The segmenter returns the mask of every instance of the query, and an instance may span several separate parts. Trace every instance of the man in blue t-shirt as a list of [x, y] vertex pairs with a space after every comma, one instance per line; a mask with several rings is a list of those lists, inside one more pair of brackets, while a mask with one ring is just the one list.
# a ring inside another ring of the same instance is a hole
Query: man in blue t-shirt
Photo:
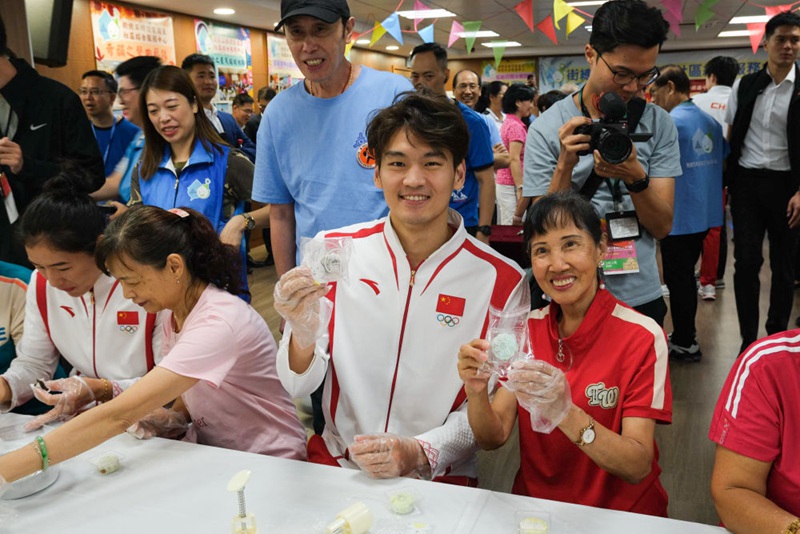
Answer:
[[[482, 116], [460, 102], [453, 100], [454, 105], [458, 106], [467, 123], [470, 134], [468, 154], [466, 160], [466, 178], [463, 188], [452, 193], [450, 206], [461, 214], [468, 232], [487, 244], [491, 233], [491, 227], [495, 204], [495, 190], [493, 169], [494, 159], [490, 132]], [[417, 91], [426, 90], [443, 97], [447, 96], [445, 85], [451, 75], [447, 65], [447, 51], [437, 43], [424, 43], [413, 50], [411, 56], [411, 80]]]
[[100, 152], [103, 157], [106, 178], [113, 173], [116, 166], [123, 156], [129, 144], [140, 132], [138, 127], [123, 117], [116, 117], [112, 111], [112, 107], [117, 95], [117, 82], [111, 74], [98, 70], [89, 70], [82, 75], [82, 82], [79, 91], [80, 98], [91, 124]]
[[680, 67], [669, 65], [661, 69], [661, 73], [650, 88], [653, 103], [669, 112], [678, 130], [682, 176], [675, 184], [674, 213], [671, 233], [661, 240], [663, 276], [670, 293], [670, 311], [674, 330], [669, 337], [670, 358], [679, 361], [698, 362], [702, 356], [695, 334], [695, 322], [697, 299], [694, 267], [699, 258], [708, 229], [722, 225], [722, 180], [723, 162], [729, 150], [720, 125], [714, 118], [697, 107], [690, 98], [690, 80]]

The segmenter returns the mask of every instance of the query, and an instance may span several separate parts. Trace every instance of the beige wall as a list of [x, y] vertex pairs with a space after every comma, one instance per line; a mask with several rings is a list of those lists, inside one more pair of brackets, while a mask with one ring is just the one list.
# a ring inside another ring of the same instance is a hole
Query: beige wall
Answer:
[[27, 29], [27, 23], [24, 0], [0, 0], [0, 14], [5, 25], [8, 39], [8, 47], [19, 57], [31, 62], [31, 49], [29, 37]]

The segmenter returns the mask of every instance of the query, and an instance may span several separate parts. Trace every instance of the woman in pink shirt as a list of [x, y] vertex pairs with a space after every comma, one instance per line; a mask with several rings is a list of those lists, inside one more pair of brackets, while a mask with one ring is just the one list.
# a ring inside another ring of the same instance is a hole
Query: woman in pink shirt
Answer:
[[[0, 493], [3, 485], [81, 453], [128, 429], [137, 420], [139, 432], [154, 435], [166, 429], [181, 428], [183, 419], [191, 421], [184, 440], [215, 446], [294, 459], [305, 459], [305, 435], [292, 402], [279, 381], [275, 368], [276, 344], [264, 320], [250, 306], [237, 297], [241, 282], [238, 249], [221, 243], [207, 217], [189, 208], [166, 211], [154, 206], [135, 206], [109, 225], [95, 252], [97, 264], [120, 281], [125, 295], [151, 314], [165, 309], [161, 363], [117, 397], [86, 412], [21, 449], [0, 457]], [[162, 408], [175, 401], [171, 408]]]
[[498, 207], [498, 216], [499, 224], [505, 225], [518, 224], [522, 223], [521, 217], [514, 219], [516, 213], [523, 213], [526, 206], [517, 204], [524, 202], [522, 195], [524, 149], [527, 133], [527, 129], [522, 119], [530, 117], [534, 109], [533, 102], [535, 93], [530, 87], [520, 84], [514, 84], [507, 89], [502, 101], [502, 109], [505, 114], [505, 119], [500, 130], [501, 138], [511, 157], [510, 168], [498, 170], [496, 176], [496, 195]]

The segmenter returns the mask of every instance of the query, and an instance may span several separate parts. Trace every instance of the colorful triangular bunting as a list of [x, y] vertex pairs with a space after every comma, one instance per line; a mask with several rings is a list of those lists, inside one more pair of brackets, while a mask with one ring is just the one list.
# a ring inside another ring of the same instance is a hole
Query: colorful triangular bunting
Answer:
[[560, 29], [558, 22], [565, 17], [575, 8], [569, 5], [563, 0], [554, 0], [553, 5], [553, 17], [552, 17], [555, 29]]
[[483, 21], [464, 21], [463, 25], [465, 36], [465, 41], [468, 54], [471, 53], [476, 37], [474, 34], [479, 31]]
[[397, 12], [394, 12], [381, 23], [381, 26], [396, 40], [402, 45], [403, 43], [403, 38], [399, 20], [399, 16]]
[[749, 37], [753, 54], [757, 53], [761, 45], [763, 37], [765, 33], [765, 29], [766, 23], [747, 23], [746, 26], [748, 31], [750, 32]]
[[514, 6], [515, 12], [520, 16], [532, 32], [534, 31], [533, 0], [524, 0]]
[[386, 30], [379, 22], [375, 21], [369, 46], [370, 47], [374, 46], [381, 37], [386, 33]]
[[434, 23], [422, 29], [418, 30], [418, 34], [422, 39], [426, 43], [430, 43], [434, 41]]
[[568, 37], [573, 31], [581, 26], [585, 21], [585, 19], [573, 11], [570, 11], [567, 16], [566, 27], [566, 36]]
[[[425, 11], [430, 9], [429, 7], [424, 4], [422, 4], [419, 0], [415, 0], [414, 7], [414, 11]], [[419, 22], [424, 19], [415, 18], [414, 21], [414, 27], [415, 31], [418, 31], [418, 26]]]
[[669, 24], [671, 30], [675, 36], [680, 37], [681, 33], [680, 26], [681, 18], [670, 11], [666, 11], [662, 14]]
[[544, 33], [553, 43], [557, 45], [558, 43], [556, 36], [552, 15], [549, 15], [543, 19], [535, 25], [536, 29]]
[[716, 14], [703, 2], [698, 8], [695, 14], [695, 21], [696, 31]]
[[463, 26], [458, 22], [454, 20], [452, 23], [450, 33], [448, 40], [448, 48], [452, 47], [453, 43], [460, 38], [459, 34], [463, 32], [464, 30]]
[[[495, 60], [495, 69], [499, 69], [500, 64], [505, 50], [505, 46], [493, 46], [493, 52]], [[503, 41], [493, 41], [495, 43], [499, 43]]]

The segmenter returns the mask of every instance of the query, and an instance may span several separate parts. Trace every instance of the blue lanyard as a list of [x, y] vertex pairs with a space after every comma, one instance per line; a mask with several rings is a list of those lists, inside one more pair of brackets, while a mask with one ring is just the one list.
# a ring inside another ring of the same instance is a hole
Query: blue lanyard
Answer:
[[[117, 124], [119, 122], [116, 117], [115, 117], [112, 125], [108, 143], [104, 153], [103, 158], [104, 165], [106, 164], [111, 145], [112, 144]], [[97, 138], [97, 131], [94, 124], [90, 122], [95, 138]]]

